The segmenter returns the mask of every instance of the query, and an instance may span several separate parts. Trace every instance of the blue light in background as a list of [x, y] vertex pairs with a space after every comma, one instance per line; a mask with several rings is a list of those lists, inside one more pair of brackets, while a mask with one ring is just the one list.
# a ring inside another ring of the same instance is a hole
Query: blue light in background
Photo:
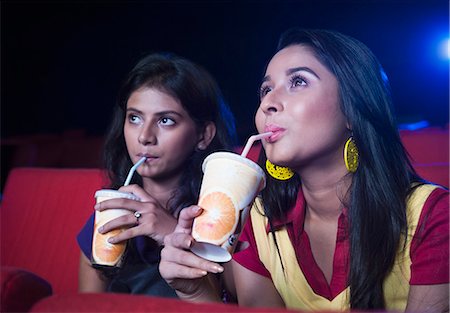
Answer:
[[[425, 54], [421, 56], [426, 63], [431, 66], [441, 70], [445, 69], [447, 71], [447, 66], [450, 59], [450, 37], [449, 33], [441, 28], [430, 28], [426, 30], [426, 34], [422, 43], [422, 47]], [[441, 66], [444, 65], [444, 67]]]
[[449, 60], [450, 58], [450, 39], [448, 38], [442, 40], [439, 46], [439, 56], [445, 60]]
[[429, 122], [425, 120], [421, 120], [421, 121], [410, 123], [399, 124], [398, 127], [399, 130], [417, 130], [429, 127], [430, 125], [430, 123]]

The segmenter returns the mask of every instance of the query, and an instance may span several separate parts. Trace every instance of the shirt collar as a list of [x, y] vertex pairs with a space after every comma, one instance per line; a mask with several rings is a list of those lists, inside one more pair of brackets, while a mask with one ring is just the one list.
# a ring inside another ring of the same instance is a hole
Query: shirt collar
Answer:
[[[303, 193], [300, 187], [298, 192], [296, 201], [294, 205], [286, 214], [286, 218], [274, 218], [272, 222], [274, 229], [275, 230], [279, 229], [288, 224], [293, 224], [294, 229], [296, 229], [299, 233], [303, 232], [303, 228], [305, 215], [305, 211], [306, 205]], [[269, 225], [267, 225], [266, 231], [269, 232]]]
[[[304, 229], [304, 222], [306, 210], [306, 204], [304, 196], [301, 188], [299, 188], [296, 201], [294, 205], [286, 214], [286, 218], [273, 218], [272, 224], [275, 231], [289, 224], [292, 224], [294, 230], [295, 229], [297, 234], [301, 234]], [[342, 211], [339, 219], [338, 226], [343, 237], [347, 237], [348, 227], [348, 210], [345, 206]], [[266, 225], [266, 232], [269, 233], [270, 229], [270, 225]]]

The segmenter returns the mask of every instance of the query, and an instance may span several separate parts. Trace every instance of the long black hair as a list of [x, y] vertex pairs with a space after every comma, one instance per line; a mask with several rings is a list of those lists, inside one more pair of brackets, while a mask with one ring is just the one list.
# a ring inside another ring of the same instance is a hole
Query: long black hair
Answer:
[[[155, 88], [170, 95], [179, 101], [195, 123], [198, 129], [202, 130], [208, 122], [214, 122], [216, 127], [216, 134], [209, 146], [204, 150], [195, 150], [185, 165], [179, 188], [169, 201], [169, 211], [176, 214], [183, 207], [196, 203], [202, 177], [201, 165], [205, 157], [212, 152], [222, 150], [230, 150], [234, 146], [236, 138], [234, 118], [229, 108], [224, 101], [218, 85], [209, 73], [202, 67], [186, 59], [171, 53], [154, 53], [143, 57], [131, 70], [120, 88], [110, 128], [105, 140], [104, 157], [105, 167], [108, 171], [112, 188], [119, 188], [123, 183], [132, 165], [126, 146], [123, 129], [126, 116], [126, 108], [128, 99], [133, 92], [143, 87], [148, 88]], [[142, 186], [142, 179], [137, 172], [131, 182]]]
[[[383, 292], [383, 283], [392, 268], [399, 245], [403, 244], [401, 236], [407, 234], [406, 200], [412, 189], [412, 182], [423, 182], [415, 172], [400, 139], [393, 115], [391, 95], [387, 77], [376, 57], [364, 44], [355, 39], [337, 32], [328, 30], [307, 30], [295, 28], [283, 33], [278, 43], [277, 52], [291, 45], [302, 45], [310, 47], [318, 60], [338, 79], [341, 109], [351, 127], [352, 134], [359, 151], [359, 167], [353, 175], [352, 182], [344, 205], [348, 208], [349, 214], [350, 257], [348, 283], [350, 287], [350, 305], [352, 309], [381, 309], [385, 307]], [[266, 189], [262, 193], [266, 214], [269, 219], [282, 217], [294, 204], [302, 179], [296, 175], [290, 181], [282, 182], [269, 179]], [[265, 154], [261, 153], [259, 162], [265, 162]]]

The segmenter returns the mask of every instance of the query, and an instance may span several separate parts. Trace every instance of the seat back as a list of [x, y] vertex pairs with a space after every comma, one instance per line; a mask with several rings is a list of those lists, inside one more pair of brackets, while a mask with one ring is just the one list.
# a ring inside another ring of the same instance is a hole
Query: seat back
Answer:
[[52, 285], [54, 293], [61, 293], [77, 291], [78, 285], [78, 269], [80, 253], [76, 240], [76, 236], [92, 212], [95, 203], [94, 196], [95, 191], [105, 186], [107, 181], [103, 171], [98, 169], [22, 168], [14, 168], [9, 174], [6, 183], [0, 210], [1, 216], [1, 265], [18, 267], [32, 272], [47, 280]]
[[444, 186], [449, 188], [449, 133], [448, 129], [440, 128], [428, 128], [414, 131], [403, 130], [399, 132], [403, 143], [411, 159], [412, 165], [420, 176], [427, 180]]
[[429, 128], [425, 129], [412, 131], [404, 130], [400, 131], [400, 135], [403, 143], [410, 156], [413, 163], [420, 164], [449, 163], [449, 133], [448, 129], [438, 128]]

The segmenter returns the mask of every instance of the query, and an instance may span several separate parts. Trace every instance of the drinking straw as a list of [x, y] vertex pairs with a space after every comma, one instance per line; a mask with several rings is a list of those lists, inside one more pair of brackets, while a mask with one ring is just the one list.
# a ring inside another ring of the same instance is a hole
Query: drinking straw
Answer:
[[129, 172], [125, 182], [124, 185], [124, 186], [128, 186], [135, 171], [137, 167], [141, 165], [147, 159], [146, 157], [142, 157], [137, 163], [133, 165]]
[[273, 132], [265, 132], [267, 133], [256, 134], [258, 135], [253, 135], [250, 137], [249, 138], [241, 154], [242, 157], [246, 157], [251, 147], [256, 140], [259, 140], [269, 136], [273, 134]]

